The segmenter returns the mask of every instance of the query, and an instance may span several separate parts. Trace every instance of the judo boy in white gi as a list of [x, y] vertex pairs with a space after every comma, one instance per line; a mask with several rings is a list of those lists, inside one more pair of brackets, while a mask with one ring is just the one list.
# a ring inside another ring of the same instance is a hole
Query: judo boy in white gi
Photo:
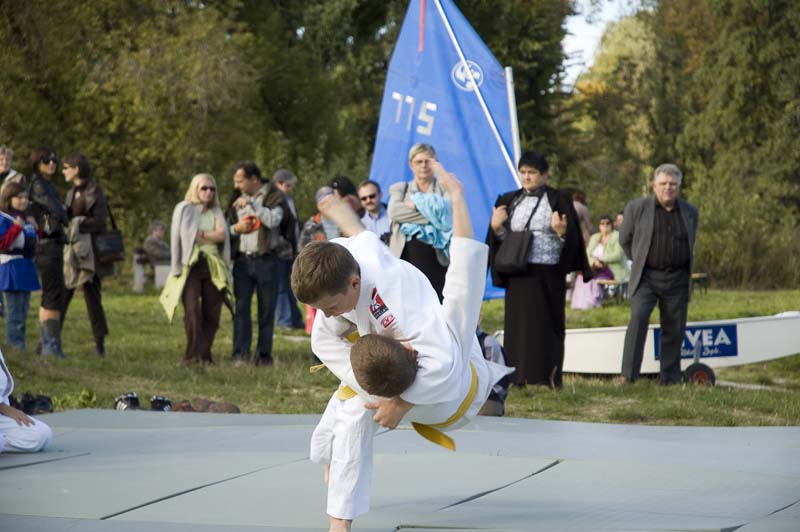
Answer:
[[10, 396], [14, 387], [14, 382], [3, 355], [0, 350], [0, 453], [7, 452], [24, 453], [41, 451], [52, 441], [52, 429], [42, 421], [29, 416], [10, 405]]
[[[320, 211], [338, 224], [343, 233], [353, 237], [309, 244], [296, 260], [292, 274], [292, 287], [298, 299], [320, 309], [312, 333], [312, 351], [343, 382], [328, 404], [311, 442], [311, 460], [326, 465], [330, 530], [349, 530], [352, 519], [368, 511], [372, 468], [373, 436], [379, 426], [394, 428], [405, 419], [424, 437], [454, 450], [454, 441], [442, 433], [463, 426], [476, 415], [496, 382], [512, 370], [484, 360], [475, 334], [484, 288], [488, 248], [472, 238], [472, 228], [461, 184], [437, 162], [433, 167], [440, 184], [452, 196], [453, 236], [450, 248], [451, 263], [447, 274], [442, 305], [426, 277], [411, 265], [394, 257], [375, 235], [365, 230], [351, 209], [334, 196], [320, 200]], [[346, 337], [357, 331], [360, 337], [352, 343]]]

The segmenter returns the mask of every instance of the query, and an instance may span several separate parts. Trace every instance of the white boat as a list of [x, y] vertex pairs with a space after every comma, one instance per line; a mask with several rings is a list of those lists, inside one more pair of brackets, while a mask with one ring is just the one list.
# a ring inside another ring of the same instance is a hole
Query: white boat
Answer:
[[[702, 363], [712, 368], [728, 367], [770, 360], [800, 353], [800, 311], [791, 311], [769, 316], [688, 323], [682, 350], [682, 363], [683, 369], [693, 363], [696, 350]], [[566, 330], [564, 372], [590, 374], [620, 374], [626, 326], [616, 327], [570, 329]], [[658, 344], [659, 326], [651, 324], [645, 343], [641, 374], [659, 373]]]

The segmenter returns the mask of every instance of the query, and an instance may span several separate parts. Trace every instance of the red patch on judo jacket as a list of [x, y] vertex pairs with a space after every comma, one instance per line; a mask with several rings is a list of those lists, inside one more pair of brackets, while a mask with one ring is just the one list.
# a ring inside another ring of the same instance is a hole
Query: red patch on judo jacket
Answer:
[[384, 328], [388, 328], [395, 320], [394, 315], [390, 313], [388, 308], [378, 293], [376, 288], [373, 288], [371, 298], [370, 311], [374, 318], [379, 321]]
[[394, 322], [395, 318], [391, 313], [388, 313], [381, 321], [381, 325], [385, 328], [387, 328]]
[[376, 320], [380, 318], [384, 314], [388, 312], [388, 308], [383, 301], [378, 293], [376, 288], [373, 288], [371, 299], [371, 303], [369, 309], [371, 313]]

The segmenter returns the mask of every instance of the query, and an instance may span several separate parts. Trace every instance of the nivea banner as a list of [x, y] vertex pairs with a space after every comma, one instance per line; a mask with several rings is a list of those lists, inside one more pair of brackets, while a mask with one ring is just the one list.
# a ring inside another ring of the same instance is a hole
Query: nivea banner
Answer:
[[[694, 358], [695, 351], [699, 350], [700, 358], [738, 356], [737, 324], [724, 324], [722, 325], [687, 326], [681, 350], [681, 358]], [[660, 360], [660, 345], [661, 328], [654, 328], [655, 359]]]
[[[411, 0], [389, 67], [383, 97], [380, 118], [370, 176], [386, 192], [392, 183], [414, 179], [408, 164], [408, 151], [416, 142], [433, 145], [442, 164], [463, 182], [476, 237], [482, 240], [486, 234], [494, 202], [499, 194], [519, 188], [515, 178], [510, 121], [503, 68], [451, 0]], [[486, 289], [489, 297], [502, 296], [502, 290], [494, 289], [489, 282]]]

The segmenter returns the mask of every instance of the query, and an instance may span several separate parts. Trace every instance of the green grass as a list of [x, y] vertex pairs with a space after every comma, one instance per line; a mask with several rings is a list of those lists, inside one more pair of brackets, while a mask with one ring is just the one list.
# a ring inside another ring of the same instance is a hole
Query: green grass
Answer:
[[[62, 360], [41, 357], [31, 353], [39, 332], [35, 315], [39, 297], [33, 297], [28, 324], [28, 354], [5, 349], [6, 358], [15, 378], [17, 396], [26, 391], [51, 395], [58, 410], [89, 407], [112, 408], [114, 397], [126, 391], [136, 391], [145, 406], [151, 395], [164, 395], [175, 401], [198, 397], [231, 402], [250, 413], [320, 413], [338, 381], [326, 371], [310, 374], [308, 368], [314, 362], [306, 336], [277, 334], [274, 343], [275, 367], [234, 367], [229, 360], [232, 333], [231, 314], [223, 308], [222, 322], [214, 346], [215, 366], [186, 368], [179, 365], [185, 344], [180, 309], [174, 323], [169, 325], [157, 300], [156, 291], [133, 295], [118, 280], [104, 285], [104, 302], [111, 331], [107, 341], [108, 356], [103, 360], [96, 356], [84, 303], [79, 292], [73, 300], [64, 330], [64, 346], [69, 358]], [[767, 385], [769, 389], [747, 389], [726, 387], [660, 386], [646, 378], [630, 386], [618, 386], [613, 379], [570, 375], [565, 377], [563, 390], [557, 392], [537, 387], [511, 391], [507, 404], [507, 415], [519, 417], [617, 423], [736, 426], [747, 425], [800, 425], [800, 354], [769, 362], [719, 370], [717, 379], [747, 384]], [[755, 292], [710, 290], [707, 294], [696, 293], [689, 307], [689, 320], [699, 320], [773, 314], [785, 310], [800, 309], [800, 291]], [[626, 325], [630, 308], [624, 303], [586, 311], [567, 311], [568, 328]], [[485, 302], [483, 327], [490, 332], [503, 327], [503, 301]]]

